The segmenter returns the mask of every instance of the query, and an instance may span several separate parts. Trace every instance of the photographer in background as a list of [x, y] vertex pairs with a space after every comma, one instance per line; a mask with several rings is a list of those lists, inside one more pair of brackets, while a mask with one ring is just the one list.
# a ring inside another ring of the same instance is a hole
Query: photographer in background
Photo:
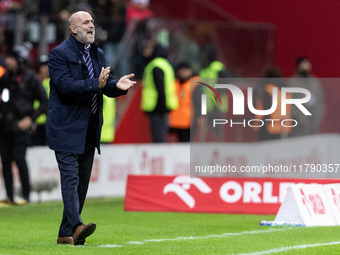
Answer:
[[[0, 202], [7, 204], [15, 204], [14, 198], [13, 185], [12, 161], [16, 162], [19, 171], [23, 194], [23, 200], [17, 203], [25, 204], [29, 202], [30, 189], [28, 168], [25, 158], [27, 148], [30, 142], [31, 128], [34, 121], [39, 115], [46, 112], [48, 103], [46, 93], [43, 88], [40, 80], [34, 71], [27, 68], [29, 53], [32, 47], [31, 43], [27, 42], [22, 45], [14, 47], [12, 52], [8, 54], [5, 60], [7, 72], [0, 78], [0, 90], [1, 94], [0, 109], [0, 152], [2, 160], [4, 181], [8, 198]], [[36, 98], [40, 103], [39, 109], [34, 110], [33, 105]]]

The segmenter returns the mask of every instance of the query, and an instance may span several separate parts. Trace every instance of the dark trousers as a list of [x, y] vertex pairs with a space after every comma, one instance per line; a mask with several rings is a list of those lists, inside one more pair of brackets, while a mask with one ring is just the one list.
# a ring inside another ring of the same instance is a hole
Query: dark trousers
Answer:
[[148, 114], [149, 118], [149, 122], [151, 131], [152, 141], [154, 143], [162, 143], [166, 142], [166, 139], [169, 126], [168, 123], [168, 119], [167, 114], [157, 113], [150, 113]]
[[32, 137], [32, 145], [42, 145], [42, 146], [46, 145], [46, 126], [45, 124], [43, 125], [37, 125], [35, 132]]
[[23, 198], [29, 201], [30, 189], [30, 185], [29, 174], [27, 165], [25, 157], [26, 157], [26, 152], [30, 137], [28, 133], [23, 132], [19, 133], [7, 132], [2, 132], [0, 135], [0, 152], [2, 160], [3, 170], [3, 175], [6, 188], [7, 196], [13, 203], [14, 199], [13, 184], [12, 161], [16, 162], [19, 172], [21, 184], [22, 186]]
[[89, 184], [93, 162], [95, 147], [95, 125], [93, 121], [89, 122], [86, 140], [85, 150], [83, 154], [65, 153], [56, 151], [55, 153], [61, 177], [61, 188], [64, 207], [62, 220], [59, 231], [59, 236], [63, 237], [68, 236], [72, 236], [77, 226], [83, 223], [80, 215], [82, 211], [86, 196]]
[[190, 142], [190, 128], [188, 129], [176, 129], [177, 131], [178, 138], [179, 142]]

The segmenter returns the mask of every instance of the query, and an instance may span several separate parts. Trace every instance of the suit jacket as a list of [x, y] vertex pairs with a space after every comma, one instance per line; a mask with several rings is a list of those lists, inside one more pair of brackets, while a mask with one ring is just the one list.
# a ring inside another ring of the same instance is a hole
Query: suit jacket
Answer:
[[71, 153], [82, 154], [85, 148], [87, 129], [91, 114], [90, 107], [91, 99], [93, 93], [97, 93], [98, 112], [96, 121], [98, 121], [95, 140], [98, 151], [100, 154], [100, 137], [103, 120], [102, 110], [103, 106], [103, 94], [111, 97], [115, 97], [126, 94], [128, 92], [118, 89], [116, 86], [117, 81], [110, 75], [104, 88], [100, 89], [98, 78], [102, 67], [106, 67], [106, 61], [102, 50], [98, 47], [96, 43], [91, 44], [90, 53], [94, 71], [94, 78], [90, 78], [88, 70], [84, 60], [84, 54], [85, 45], [80, 42], [70, 35], [68, 39], [55, 48], [50, 52], [48, 62], [50, 77], [50, 91], [46, 127], [46, 136], [47, 144], [52, 150]]

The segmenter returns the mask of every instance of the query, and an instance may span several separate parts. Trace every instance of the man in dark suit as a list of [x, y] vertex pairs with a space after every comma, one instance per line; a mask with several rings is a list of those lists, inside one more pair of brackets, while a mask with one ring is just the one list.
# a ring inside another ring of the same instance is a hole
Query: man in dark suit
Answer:
[[47, 145], [55, 152], [61, 178], [61, 188], [64, 207], [63, 216], [59, 231], [57, 243], [80, 245], [85, 244], [85, 239], [95, 231], [96, 225], [92, 223], [84, 225], [80, 216], [85, 200], [90, 178], [95, 148], [100, 152], [100, 138], [103, 121], [102, 109], [103, 105], [103, 93], [111, 98], [126, 94], [128, 89], [132, 87], [136, 82], [130, 80], [135, 74], [125, 75], [117, 81], [110, 74], [110, 67], [107, 67], [103, 52], [94, 42], [95, 34], [94, 22], [90, 14], [86, 12], [77, 12], [72, 14], [69, 20], [71, 34], [69, 38], [51, 51], [48, 62], [50, 75], [50, 92], [46, 128]]

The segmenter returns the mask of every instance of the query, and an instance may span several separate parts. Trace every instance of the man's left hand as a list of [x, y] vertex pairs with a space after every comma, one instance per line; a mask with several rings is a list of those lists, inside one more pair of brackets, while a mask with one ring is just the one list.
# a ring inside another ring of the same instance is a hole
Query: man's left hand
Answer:
[[31, 127], [33, 122], [31, 117], [27, 116], [25, 117], [18, 122], [18, 126], [21, 130], [25, 131], [29, 129]]
[[135, 83], [136, 85], [136, 81], [132, 81], [129, 79], [135, 76], [135, 74], [128, 74], [130, 75], [126, 75], [122, 77], [121, 77], [117, 83], [117, 87], [122, 90], [127, 90], [131, 88]]

